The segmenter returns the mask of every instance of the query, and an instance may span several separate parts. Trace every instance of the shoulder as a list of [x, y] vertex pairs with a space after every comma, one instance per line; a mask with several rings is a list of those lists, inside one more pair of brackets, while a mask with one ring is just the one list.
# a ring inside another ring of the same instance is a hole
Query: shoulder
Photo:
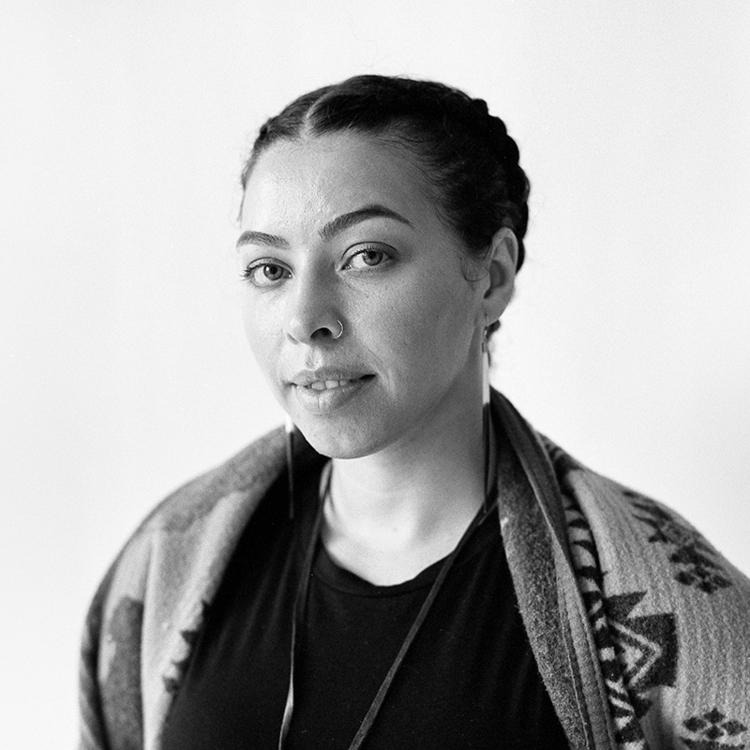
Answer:
[[177, 530], [185, 528], [215, 510], [226, 498], [235, 496], [239, 493], [253, 495], [257, 492], [263, 492], [278, 475], [284, 464], [284, 428], [277, 428], [247, 446], [223, 463], [187, 482], [164, 499], [146, 518], [136, 533], [149, 533], [155, 530]]
[[599, 546], [610, 547], [613, 554], [619, 548], [626, 554], [660, 553], [657, 558], [670, 565], [666, 568], [672, 573], [676, 583], [708, 593], [736, 584], [750, 593], [750, 581], [720, 554], [691, 523], [666, 504], [603, 475], [582, 464], [546, 437], [540, 437], [550, 459], [558, 484], [568, 507], [575, 505], [586, 517]]
[[186, 643], [182, 634], [191, 632], [198, 626], [205, 603], [216, 586], [235, 541], [259, 501], [281, 471], [285, 461], [283, 429], [278, 429], [254, 442], [222, 464], [187, 483], [164, 499], [134, 532], [109, 569], [93, 599], [84, 627], [80, 670], [82, 729], [94, 737], [142, 738], [144, 731], [144, 706], [147, 714], [158, 712], [174, 679], [173, 670], [180, 665]]
[[678, 739], [690, 747], [701, 745], [715, 723], [743, 733], [750, 727], [750, 709], [746, 696], [750, 695], [750, 580], [725, 559], [688, 521], [664, 504], [589, 469], [547, 439], [542, 439], [561, 491], [571, 556], [605, 670], [607, 692], [616, 697], [628, 693], [631, 706], [628, 712], [618, 714], [617, 727], [623, 734], [637, 733], [636, 716], [651, 747], [674, 747]]
[[123, 597], [143, 601], [149, 566], [154, 553], [162, 554], [178, 547], [186, 554], [195, 552], [200, 545], [201, 536], [208, 530], [212, 530], [217, 540], [233, 531], [233, 527], [251, 513], [256, 501], [260, 499], [280, 472], [284, 464], [284, 429], [279, 428], [258, 439], [218, 466], [187, 482], [160, 502], [143, 521], [127, 541], [104, 578], [98, 596], [113, 601]]

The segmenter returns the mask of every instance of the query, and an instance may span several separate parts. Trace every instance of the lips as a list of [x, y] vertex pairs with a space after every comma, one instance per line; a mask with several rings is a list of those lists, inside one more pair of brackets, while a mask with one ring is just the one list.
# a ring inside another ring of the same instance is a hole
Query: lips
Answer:
[[339, 409], [362, 392], [364, 387], [374, 380], [375, 375], [349, 371], [317, 369], [301, 371], [295, 374], [290, 381], [298, 403], [304, 410], [314, 414], [325, 414]]
[[327, 380], [321, 381], [315, 381], [303, 387], [306, 387], [316, 391], [330, 390], [344, 387], [362, 378], [357, 378], [355, 379]]
[[326, 390], [344, 386], [353, 382], [374, 377], [364, 371], [346, 367], [342, 368], [329, 367], [324, 368], [304, 369], [297, 372], [289, 378], [289, 384], [316, 390]]

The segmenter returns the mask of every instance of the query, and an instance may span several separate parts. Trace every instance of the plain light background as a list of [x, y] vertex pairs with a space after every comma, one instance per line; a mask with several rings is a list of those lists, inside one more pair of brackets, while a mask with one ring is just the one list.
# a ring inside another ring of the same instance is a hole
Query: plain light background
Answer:
[[222, 460], [282, 419], [244, 344], [237, 303], [238, 275], [233, 260], [238, 173], [257, 126], [302, 91], [360, 73], [403, 74], [442, 80], [485, 98], [517, 139], [532, 186], [528, 258], [496, 348], [493, 380], [533, 423], [587, 464], [668, 503], [700, 528], [738, 567], [750, 573], [750, 392], [750, 210], [750, 5], [740, 1], [512, 2], [506, 0], [265, 2], [41, 2], [12, 0], [3, 4], [0, 34], [0, 403], [2, 488], [0, 562], [3, 609], [0, 621], [0, 746], [7, 748], [73, 747], [76, 733], [76, 664], [78, 636], [88, 600], [110, 560], [148, 508], [179, 484]]

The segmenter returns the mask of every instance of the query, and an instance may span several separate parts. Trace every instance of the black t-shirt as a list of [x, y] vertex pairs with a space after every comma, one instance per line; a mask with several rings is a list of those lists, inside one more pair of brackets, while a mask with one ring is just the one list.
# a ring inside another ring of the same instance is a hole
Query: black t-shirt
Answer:
[[[520, 617], [498, 528], [497, 515], [493, 513], [473, 534], [459, 554], [396, 677], [362, 748], [429, 748], [433, 750], [512, 748], [556, 750], [569, 747], [542, 683]], [[288, 521], [285, 479], [280, 479], [268, 493], [243, 534], [215, 598], [168, 717], [163, 750], [238, 750], [276, 748], [287, 694], [293, 606], [316, 509], [320, 462], [307, 466], [294, 484], [301, 489], [295, 521]], [[294, 750], [347, 750], [434, 581], [443, 562], [433, 564], [411, 580], [394, 586], [376, 586], [339, 567], [318, 543], [295, 682], [295, 707], [287, 745]]]

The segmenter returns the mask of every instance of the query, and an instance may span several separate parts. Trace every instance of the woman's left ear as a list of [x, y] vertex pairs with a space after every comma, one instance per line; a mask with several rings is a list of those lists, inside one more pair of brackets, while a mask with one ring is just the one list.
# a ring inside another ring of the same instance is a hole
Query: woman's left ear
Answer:
[[490, 251], [488, 255], [489, 268], [483, 301], [485, 319], [491, 323], [499, 319], [509, 303], [513, 295], [518, 254], [518, 241], [513, 231], [509, 228], [503, 227], [494, 234], [491, 243]]

